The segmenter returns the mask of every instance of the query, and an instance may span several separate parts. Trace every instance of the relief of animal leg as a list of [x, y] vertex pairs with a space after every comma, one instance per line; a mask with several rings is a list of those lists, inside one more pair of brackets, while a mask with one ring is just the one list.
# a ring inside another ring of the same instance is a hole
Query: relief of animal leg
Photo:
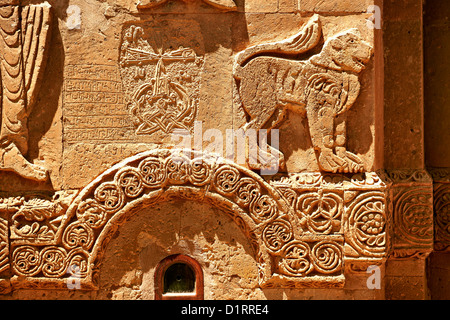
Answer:
[[334, 138], [334, 118], [335, 116], [333, 108], [322, 108], [318, 111], [310, 103], [307, 107], [307, 112], [308, 122], [312, 143], [318, 155], [318, 160], [319, 168], [324, 171], [336, 173], [336, 172], [340, 172], [341, 168], [345, 165], [345, 161], [334, 153], [334, 147], [335, 143]]
[[357, 156], [346, 149], [346, 117], [344, 113], [336, 118], [335, 143], [336, 144], [335, 149], [336, 153], [339, 157], [345, 161], [345, 165], [342, 167], [341, 172], [346, 172], [355, 173], [363, 171], [364, 167], [361, 159]]
[[[277, 171], [285, 168], [285, 159], [284, 154], [277, 149], [279, 138], [273, 130], [273, 127], [269, 129], [261, 129], [261, 122], [267, 122], [267, 120], [259, 121], [257, 117], [254, 121], [251, 121], [241, 128], [243, 135], [246, 139], [246, 164], [253, 170]], [[278, 114], [278, 118], [273, 123], [280, 123], [285, 117], [286, 109]], [[271, 136], [271, 144], [276, 144], [275, 147], [269, 145], [268, 140], [269, 133]]]

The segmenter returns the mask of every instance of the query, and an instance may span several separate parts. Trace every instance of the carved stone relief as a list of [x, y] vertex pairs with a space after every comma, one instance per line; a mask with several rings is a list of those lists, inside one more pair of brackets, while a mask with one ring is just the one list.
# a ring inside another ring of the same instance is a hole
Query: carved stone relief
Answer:
[[[28, 281], [18, 283], [12, 278], [13, 285], [28, 287], [44, 281], [50, 287], [64, 287], [71, 274], [68, 269], [78, 270], [84, 289], [95, 288], [96, 274], [103, 252], [114, 232], [126, 219], [131, 208], [138, 206], [148, 207], [175, 197], [192, 201], [207, 201], [231, 216], [251, 243], [258, 262], [260, 286], [309, 287], [343, 286], [344, 282], [343, 271], [344, 260], [381, 261], [385, 259], [388, 241], [386, 231], [389, 218], [386, 214], [386, 187], [377, 174], [356, 175], [350, 178], [343, 176], [315, 174], [298, 174], [268, 183], [254, 173], [227, 160], [198, 153], [188, 156], [184, 153], [171, 150], [161, 150], [141, 154], [130, 158], [108, 170], [76, 195], [70, 194], [52, 201], [33, 199], [26, 201], [19, 199], [19, 203], [11, 208], [11, 251], [12, 270], [15, 275], [27, 277]], [[71, 202], [69, 209], [66, 202]]]
[[[355, 29], [331, 33], [323, 44], [321, 18], [315, 14], [292, 38], [250, 46], [246, 49], [229, 41], [225, 56], [229, 66], [227, 104], [237, 99], [246, 115], [244, 130], [276, 129], [285, 119], [289, 110], [305, 117], [321, 172], [286, 173], [265, 179], [244, 166], [215, 155], [170, 149], [162, 138], [179, 129], [192, 132], [194, 123], [198, 118], [208, 58], [218, 65], [210, 52], [222, 50], [222, 44], [206, 47], [202, 34], [204, 25], [189, 17], [155, 16], [149, 15], [117, 24], [114, 37], [118, 61], [70, 62], [64, 65], [62, 107], [64, 160], [62, 165], [67, 181], [82, 180], [75, 188], [67, 187], [48, 195], [5, 196], [0, 199], [0, 294], [12, 288], [67, 289], [67, 282], [76, 273], [83, 289], [98, 289], [99, 272], [105, 250], [114, 234], [138, 208], [150, 208], [155, 204], [178, 199], [208, 203], [229, 216], [241, 230], [253, 250], [258, 269], [260, 287], [311, 288], [344, 287], [346, 268], [358, 271], [366, 265], [382, 265], [389, 255], [392, 244], [401, 253], [404, 245], [421, 251], [431, 240], [428, 212], [431, 201], [428, 181], [410, 186], [390, 175], [396, 184], [391, 195], [389, 181], [383, 172], [366, 172], [360, 155], [347, 150], [346, 113], [356, 102], [361, 90], [359, 75], [371, 58], [372, 48]], [[44, 64], [50, 19], [49, 6], [33, 5], [22, 9], [22, 26], [13, 27], [13, 37], [3, 37], [0, 75], [3, 82], [2, 129], [23, 109], [29, 110], [33, 105]], [[11, 170], [35, 180], [44, 180], [46, 171], [20, 159], [26, 154], [26, 126], [20, 126], [14, 139], [11, 129], [0, 142], [1, 169]], [[11, 21], [5, 18], [11, 9], [11, 19], [18, 20], [17, 6], [0, 7], [0, 31], [5, 33]], [[207, 4], [225, 11], [238, 10], [233, 0], [203, 0]], [[168, 2], [164, 0], [141, 0], [137, 7], [143, 12]], [[13, 155], [25, 172], [6, 166]], [[209, 105], [204, 117], [218, 114], [215, 105]], [[392, 237], [392, 221], [398, 221], [398, 236]], [[103, 165], [92, 165], [86, 153]], [[14, 101], [13, 92], [20, 88], [20, 97]], [[209, 73], [225, 71], [214, 66]], [[286, 159], [280, 151], [281, 167]], [[75, 38], [76, 30], [66, 31]], [[435, 202], [435, 207], [444, 208], [443, 204]], [[187, 20], [192, 30], [186, 30]], [[91, 165], [98, 171], [91, 173]], [[40, 36], [31, 37], [31, 31]]]
[[50, 35], [51, 9], [49, 5], [36, 5], [20, 6], [11, 1], [11, 3], [5, 2], [0, 3], [0, 52], [1, 58], [0, 69], [2, 88], [0, 110], [1, 114], [0, 125], [0, 170], [12, 171], [25, 178], [40, 181], [47, 180], [47, 172], [45, 168], [29, 162], [25, 157], [28, 151], [28, 127], [27, 120], [35, 104], [47, 56], [47, 47]]
[[[169, 134], [176, 129], [192, 130], [197, 113], [199, 81], [199, 74], [202, 70], [203, 64], [203, 58], [198, 56], [193, 48], [188, 48], [181, 46], [173, 48], [174, 44], [165, 32], [159, 31], [157, 26], [144, 28], [137, 25], [132, 25], [124, 29], [120, 60], [123, 80], [129, 96], [129, 111], [136, 123], [136, 135], [150, 135], [159, 131]], [[187, 35], [169, 35], [174, 41]], [[144, 33], [149, 31], [149, 35]]]
[[434, 249], [440, 251], [447, 251], [450, 247], [450, 218], [449, 214], [450, 204], [450, 170], [447, 168], [430, 168], [429, 171], [433, 179], [433, 199], [434, 221]]
[[387, 174], [392, 181], [391, 194], [393, 209], [394, 234], [393, 247], [393, 256], [397, 258], [405, 258], [425, 256], [429, 254], [433, 247], [433, 190], [431, 176], [424, 170], [388, 170]]
[[[229, 11], [233, 11], [237, 9], [237, 7], [234, 1], [232, 0], [203, 0], [203, 2], [210, 5], [220, 9], [223, 10]], [[138, 9], [144, 9], [156, 7], [161, 5], [167, 2], [169, 0], [142, 0], [137, 4]], [[183, 0], [186, 1], [191, 1], [189, 0]]]
[[3, 217], [0, 216], [0, 276], [4, 273], [9, 270], [9, 229], [8, 220]]
[[[360, 158], [346, 149], [347, 138], [346, 133], [346, 111], [355, 103], [360, 91], [359, 73], [364, 69], [372, 54], [372, 46], [362, 39], [357, 29], [352, 29], [335, 35], [327, 40], [319, 53], [306, 60], [293, 60], [288, 57], [305, 53], [316, 47], [321, 37], [321, 26], [319, 16], [315, 15], [302, 28], [299, 33], [288, 39], [278, 42], [263, 44], [251, 47], [237, 54], [233, 74], [236, 81], [236, 92], [248, 120], [243, 129], [265, 129], [269, 131], [277, 127], [285, 120], [288, 110], [302, 114], [308, 119], [309, 133], [317, 156], [320, 169], [327, 172], [347, 172], [354, 173], [363, 171], [364, 167]], [[284, 167], [284, 156], [280, 154], [280, 167]]]

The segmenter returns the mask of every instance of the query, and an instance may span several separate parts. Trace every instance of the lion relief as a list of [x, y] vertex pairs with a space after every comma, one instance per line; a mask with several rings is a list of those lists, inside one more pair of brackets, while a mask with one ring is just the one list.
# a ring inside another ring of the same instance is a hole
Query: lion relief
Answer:
[[[304, 115], [307, 119], [312, 144], [317, 156], [319, 168], [327, 172], [353, 173], [363, 171], [363, 164], [360, 158], [346, 149], [346, 112], [354, 103], [360, 93], [360, 84], [358, 76], [372, 56], [373, 50], [370, 44], [364, 41], [357, 29], [351, 29], [333, 36], [326, 40], [321, 51], [306, 60], [292, 60], [292, 56], [307, 52], [317, 46], [321, 37], [321, 27], [318, 15], [314, 15], [303, 27], [299, 33], [292, 37], [283, 41], [253, 46], [239, 53], [236, 57], [233, 73], [235, 81], [235, 94], [247, 117], [247, 122], [243, 127], [244, 131], [250, 129], [265, 129], [270, 130], [280, 125], [286, 117], [288, 110]], [[282, 153], [276, 150], [271, 150], [279, 153], [279, 166], [284, 167], [284, 158]], [[257, 167], [249, 165], [253, 170]]]

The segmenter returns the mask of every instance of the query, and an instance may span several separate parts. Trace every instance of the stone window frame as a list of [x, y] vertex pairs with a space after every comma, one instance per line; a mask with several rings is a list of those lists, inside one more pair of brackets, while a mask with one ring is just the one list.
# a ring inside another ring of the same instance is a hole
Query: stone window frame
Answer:
[[[155, 300], [204, 300], [204, 280], [203, 271], [201, 266], [199, 262], [192, 258], [186, 255], [180, 254], [175, 254], [167, 257], [160, 261], [155, 270], [154, 278], [155, 288]], [[164, 280], [165, 272], [169, 269], [167, 268], [177, 263], [182, 263], [187, 265], [191, 268], [194, 273], [195, 277], [195, 287], [194, 292], [190, 293], [163, 293], [164, 287]]]

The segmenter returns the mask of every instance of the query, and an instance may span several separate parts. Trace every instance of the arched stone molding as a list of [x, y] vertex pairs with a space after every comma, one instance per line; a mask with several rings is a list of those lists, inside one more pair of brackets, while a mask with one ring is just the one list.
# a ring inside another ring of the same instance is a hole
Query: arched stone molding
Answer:
[[79, 192], [63, 215], [54, 236], [47, 238], [40, 236], [38, 228], [35, 238], [17, 239], [11, 243], [10, 258], [13, 276], [11, 282], [14, 288], [68, 288], [76, 285], [81, 289], [96, 289], [100, 267], [105, 250], [118, 228], [131, 216], [142, 209], [174, 199], [184, 199], [188, 201], [208, 202], [230, 216], [243, 232], [252, 248], [257, 263], [260, 287], [342, 287], [344, 283], [344, 261], [381, 261], [386, 257], [389, 246], [388, 228], [390, 218], [386, 210], [386, 185], [377, 173], [366, 173], [351, 176], [315, 173], [301, 173], [267, 181], [254, 172], [221, 157], [192, 151], [159, 149], [142, 153], [126, 159], [107, 170]]
[[95, 288], [96, 272], [104, 250], [115, 231], [126, 219], [128, 214], [134, 208], [142, 206], [149, 207], [153, 204], [180, 198], [192, 201], [207, 201], [220, 208], [231, 216], [248, 238], [255, 252], [259, 265], [260, 285], [264, 286], [272, 274], [272, 255], [279, 255], [283, 246], [296, 238], [290, 212], [293, 210], [283, 199], [276, 190], [255, 173], [224, 159], [199, 153], [170, 150], [158, 150], [142, 153], [122, 161], [99, 176], [80, 192], [69, 207], [53, 242], [39, 241], [39, 246], [24, 245], [13, 248], [13, 269], [15, 274], [26, 277], [33, 282], [59, 283], [58, 287], [64, 287], [69, 277], [76, 275], [84, 288]]

